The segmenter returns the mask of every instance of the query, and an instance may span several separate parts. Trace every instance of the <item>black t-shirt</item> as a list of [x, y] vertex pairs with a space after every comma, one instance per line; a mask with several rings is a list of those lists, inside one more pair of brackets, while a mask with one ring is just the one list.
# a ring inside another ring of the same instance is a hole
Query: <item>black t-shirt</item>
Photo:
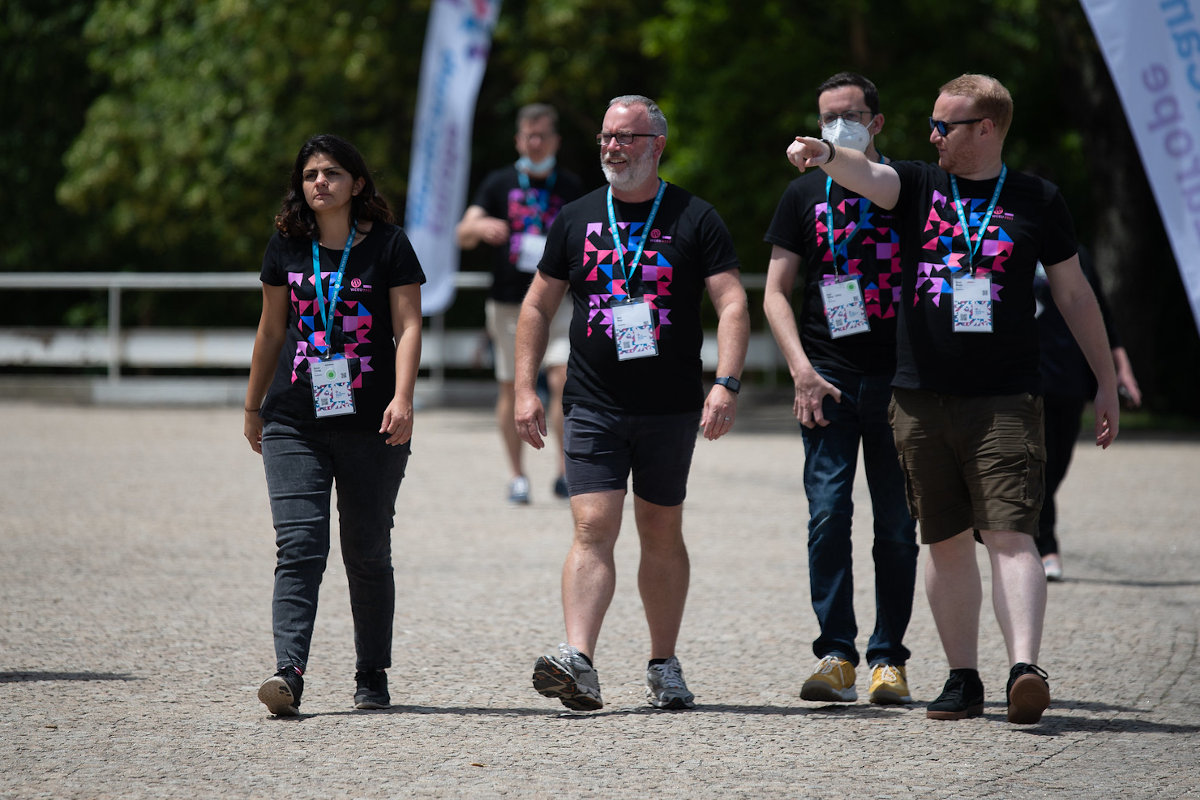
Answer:
[[[803, 268], [799, 286], [798, 327], [804, 351], [815, 366], [869, 375], [892, 375], [895, 365], [895, 331], [901, 288], [901, 265], [899, 235], [893, 225], [892, 214], [830, 181], [822, 171], [813, 169], [791, 182], [782, 196], [764, 240], [801, 256]], [[862, 333], [832, 338], [819, 285], [836, 275], [859, 276], [870, 331]], [[836, 262], [829, 245], [829, 206], [833, 212], [833, 243], [838, 252]]]
[[522, 239], [526, 233], [545, 234], [556, 216], [565, 204], [580, 197], [583, 191], [579, 178], [569, 171], [557, 169], [548, 178], [529, 178], [529, 190], [521, 188], [520, 175], [513, 164], [488, 174], [478, 189], [472, 203], [483, 208], [489, 216], [508, 221], [511, 233], [506, 248], [482, 244], [492, 251], [493, 282], [489, 295], [492, 299], [507, 303], [521, 303], [535, 273], [522, 271], [517, 268]]
[[[564, 208], [552, 225], [540, 270], [552, 279], [569, 280], [573, 309], [567, 382], [564, 391], [564, 405], [579, 404], [626, 413], [683, 413], [703, 407], [701, 302], [707, 276], [740, 268], [731, 236], [714, 207], [677, 186], [668, 185], [647, 239], [639, 269], [626, 282], [611, 235], [606, 202], [607, 186], [595, 190]], [[619, 362], [613, 337], [611, 300], [628, 296], [643, 297], [650, 305], [659, 355]], [[643, 236], [653, 201], [631, 204], [613, 200], [627, 268]]]
[[[949, 174], [932, 163], [900, 162], [893, 165], [900, 177], [901, 191], [894, 213], [899, 227], [904, 265], [895, 386], [961, 395], [991, 395], [1040, 393], [1038, 336], [1033, 285], [1037, 262], [1053, 265], [1069, 258], [1078, 251], [1071, 217], [1058, 187], [1034, 176], [1009, 170], [998, 201], [974, 261], [974, 269], [991, 277], [993, 328], [991, 333], [953, 331], [953, 279], [968, 269], [967, 246], [956, 211]], [[958, 185], [973, 239], [993, 195], [997, 180], [975, 181], [958, 179]]]
[[[378, 430], [386, 406], [395, 395], [395, 350], [389, 293], [390, 287], [425, 282], [425, 275], [406, 234], [400, 227], [376, 222], [362, 241], [351, 249], [334, 317], [333, 350], [344, 354], [348, 360], [356, 410], [354, 414], [316, 419], [313, 406], [310, 367], [325, 346], [326, 331], [316, 300], [311, 239], [290, 239], [276, 232], [267, 245], [260, 277], [264, 285], [290, 287], [286, 339], [260, 414], [266, 419], [299, 426], [317, 424], [329, 428]], [[328, 301], [331, 281], [336, 275], [343, 252], [320, 247], [321, 284]]]

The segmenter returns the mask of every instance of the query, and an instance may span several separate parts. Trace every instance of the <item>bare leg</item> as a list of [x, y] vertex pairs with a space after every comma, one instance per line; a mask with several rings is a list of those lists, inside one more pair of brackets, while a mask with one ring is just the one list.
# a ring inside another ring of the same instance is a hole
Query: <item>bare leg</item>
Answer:
[[501, 436], [510, 470], [510, 479], [523, 475], [521, 441], [516, 431], [514, 420], [515, 394], [513, 381], [497, 381], [498, 392], [495, 410], [497, 426]]
[[674, 654], [684, 611], [690, 577], [690, 562], [682, 532], [682, 505], [672, 506], [656, 505], [635, 496], [634, 506], [641, 547], [638, 581], [651, 639], [651, 658], [668, 658]]
[[993, 602], [996, 617], [1005, 639], [1010, 665], [1020, 662], [1036, 664], [1040, 649], [1047, 597], [1046, 581], [1035, 539], [1027, 534], [1009, 531], [983, 531], [981, 535], [988, 551], [992, 568]]
[[947, 540], [930, 545], [925, 574], [926, 593], [950, 669], [976, 669], [978, 662], [978, 644], [979, 620], [982, 597], [981, 579], [975, 557], [975, 543], [972, 532], [967, 530]]
[[625, 491], [610, 491], [577, 495], [571, 498], [571, 507], [575, 522], [573, 543], [564, 564], [562, 576], [562, 601], [567, 643], [592, 658], [594, 654], [604, 617], [613, 597], [616, 579], [614, 549], [620, 530]]

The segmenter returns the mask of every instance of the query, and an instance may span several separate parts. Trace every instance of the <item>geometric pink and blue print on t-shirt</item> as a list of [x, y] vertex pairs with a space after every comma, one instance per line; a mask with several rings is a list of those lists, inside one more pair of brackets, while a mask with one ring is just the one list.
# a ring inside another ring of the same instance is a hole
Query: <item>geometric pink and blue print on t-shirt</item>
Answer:
[[[860, 278], [867, 318], [889, 319], [894, 317], [901, 297], [901, 265], [899, 235], [891, 226], [876, 226], [879, 221], [890, 220], [890, 216], [874, 210], [868, 205], [860, 217], [861, 198], [846, 198], [835, 206], [832, 241], [839, 250], [849, 241], [853, 246], [843, 249], [836, 264], [829, 243], [827, 204], [822, 202], [814, 205], [814, 219], [817, 241], [823, 255], [822, 275], [831, 277], [837, 274]], [[842, 259], [851, 251], [861, 257]], [[873, 264], [865, 266], [863, 256], [870, 258]], [[836, 226], [839, 221], [845, 223], [840, 227]]]
[[529, 232], [543, 234], [548, 231], [551, 223], [561, 209], [562, 199], [544, 189], [531, 188], [527, 191], [519, 188], [515, 188], [509, 191], [507, 198], [507, 218], [509, 222], [511, 235], [509, 239], [509, 262], [516, 265], [520, 257], [522, 234]]
[[[605, 335], [613, 339], [612, 300], [629, 297], [624, 270], [619, 265], [619, 252], [610, 246], [607, 223], [594, 222], [587, 224], [582, 264], [587, 271], [589, 318], [586, 335]], [[659, 299], [670, 295], [673, 268], [661, 252], [645, 248], [642, 253], [637, 285], [641, 290], [638, 295], [649, 305], [654, 323], [655, 340], [659, 340], [662, 326], [671, 324], [668, 309], [660, 308]], [[630, 265], [641, 241], [644, 222], [618, 223], [618, 228], [626, 248], [625, 263]]]
[[[979, 244], [973, 259], [968, 258], [966, 241], [952, 198], [934, 191], [932, 206], [923, 232], [925, 240], [921, 245], [926, 254], [917, 265], [915, 304], [921, 296], [929, 297], [935, 306], [940, 306], [941, 297], [953, 294], [953, 280], [973, 265], [974, 269], [989, 272], [991, 279], [991, 298], [993, 302], [1000, 302], [1006, 263], [1012, 255], [1014, 247], [1012, 239], [1000, 224], [989, 224], [980, 243], [978, 227], [986, 214], [989, 199], [964, 198], [972, 239]], [[997, 206], [991, 219], [996, 220], [1004, 215], [1002, 209]]]
[[[335, 326], [342, 330], [342, 354], [348, 359], [351, 372], [351, 387], [362, 388], [362, 375], [373, 371], [370, 356], [360, 356], [357, 349], [369, 341], [374, 317], [360, 301], [339, 299], [335, 315]], [[310, 365], [320, 360], [320, 354], [327, 350], [327, 330], [319, 319], [320, 313], [317, 301], [297, 298], [295, 288], [304, 277], [301, 273], [289, 273], [289, 282], [292, 286], [291, 300], [299, 320], [300, 337], [293, 358], [291, 381], [295, 382], [302, 365]], [[313, 277], [307, 276], [310, 293], [313, 285]]]

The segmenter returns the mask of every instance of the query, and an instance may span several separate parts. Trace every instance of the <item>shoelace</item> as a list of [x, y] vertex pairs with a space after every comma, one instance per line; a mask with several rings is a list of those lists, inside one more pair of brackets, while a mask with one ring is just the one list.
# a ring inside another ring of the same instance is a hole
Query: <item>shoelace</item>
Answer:
[[669, 661], [659, 666], [659, 670], [661, 677], [661, 683], [664, 688], [675, 689], [682, 689], [686, 687], [683, 679], [680, 664], [676, 661]]
[[816, 672], [828, 674], [832, 672], [838, 666], [839, 660], [834, 656], [826, 656], [817, 663]]
[[589, 671], [591, 668], [578, 651], [565, 643], [560, 643], [559, 648], [560, 657], [563, 663], [570, 665], [577, 673]]
[[880, 666], [881, 670], [880, 681], [887, 683], [894, 683], [899, 681], [900, 677], [899, 671], [892, 665], [886, 664]]
[[[1035, 674], [1039, 677], [1048, 682], [1048, 673], [1036, 665], [1032, 664], [1025, 664], [1025, 667], [1020, 674]], [[1019, 677], [1019, 675], [1013, 677], [1015, 681], [1015, 677]]]

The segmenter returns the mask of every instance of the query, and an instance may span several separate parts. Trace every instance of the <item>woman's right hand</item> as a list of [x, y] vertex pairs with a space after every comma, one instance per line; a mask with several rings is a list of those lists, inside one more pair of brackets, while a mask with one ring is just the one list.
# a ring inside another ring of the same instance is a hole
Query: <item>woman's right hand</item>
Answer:
[[254, 411], [244, 410], [244, 435], [254, 452], [261, 455], [262, 451], [262, 434], [264, 421], [257, 410]]

